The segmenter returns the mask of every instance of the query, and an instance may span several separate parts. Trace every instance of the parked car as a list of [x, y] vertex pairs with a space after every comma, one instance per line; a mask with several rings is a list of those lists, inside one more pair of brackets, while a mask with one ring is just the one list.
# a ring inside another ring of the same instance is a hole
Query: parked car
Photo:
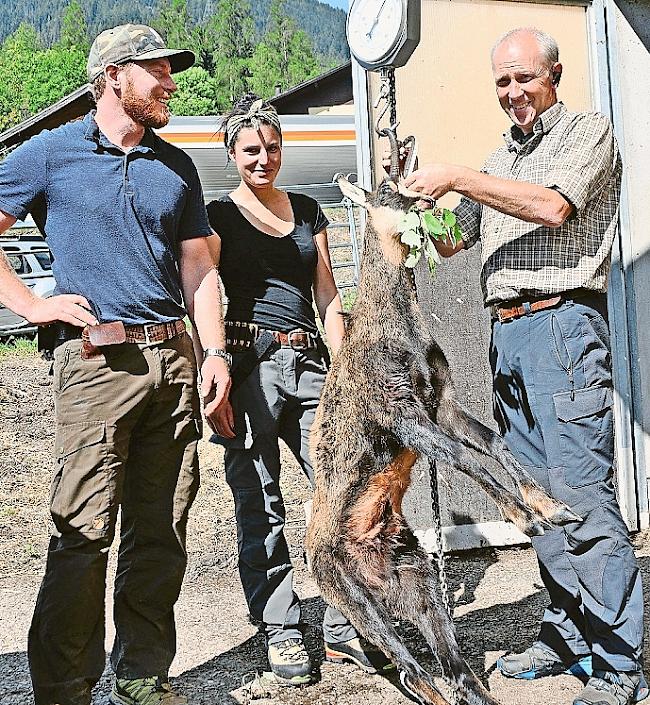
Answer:
[[[7, 257], [14, 270], [27, 286], [33, 289], [36, 294], [43, 297], [51, 296], [55, 287], [55, 281], [51, 269], [51, 253], [45, 241], [31, 220], [17, 223], [0, 237], [0, 246]], [[36, 327], [0, 304], [0, 338], [12, 335], [32, 334], [36, 331]]]

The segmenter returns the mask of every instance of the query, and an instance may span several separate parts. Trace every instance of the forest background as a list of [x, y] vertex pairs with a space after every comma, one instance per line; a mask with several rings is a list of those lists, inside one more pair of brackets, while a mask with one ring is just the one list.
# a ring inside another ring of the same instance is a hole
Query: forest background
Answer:
[[266, 98], [345, 62], [349, 56], [345, 36], [345, 12], [314, 0], [3, 0], [0, 20], [0, 131], [5, 130], [52, 104], [86, 82], [86, 62], [91, 39], [105, 28], [128, 22], [149, 24], [160, 32], [171, 48], [191, 48], [198, 57], [195, 66], [175, 77], [178, 89], [169, 104], [174, 115], [216, 115], [228, 110], [234, 100], [249, 90]]

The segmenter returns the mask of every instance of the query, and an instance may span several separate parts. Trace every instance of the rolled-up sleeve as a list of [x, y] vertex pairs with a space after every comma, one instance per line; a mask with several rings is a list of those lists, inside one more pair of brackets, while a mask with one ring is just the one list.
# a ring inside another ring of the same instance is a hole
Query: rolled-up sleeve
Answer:
[[584, 113], [577, 116], [568, 129], [562, 144], [563, 148], [557, 154], [544, 182], [544, 186], [557, 190], [571, 203], [579, 214], [592, 199], [597, 196], [610, 181], [618, 156], [618, 152], [610, 121], [604, 115], [597, 113]]
[[480, 238], [480, 234], [481, 216], [482, 208], [481, 204], [467, 197], [463, 197], [458, 205], [454, 210], [458, 225], [461, 231], [461, 236], [466, 249], [472, 247]]

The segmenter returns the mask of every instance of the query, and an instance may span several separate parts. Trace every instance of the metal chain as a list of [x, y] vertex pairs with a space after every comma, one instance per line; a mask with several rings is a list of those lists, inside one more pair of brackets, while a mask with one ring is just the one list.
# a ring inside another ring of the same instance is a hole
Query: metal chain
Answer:
[[[429, 460], [429, 472], [432, 514], [433, 534], [433, 546], [437, 565], [442, 603], [448, 614], [453, 623], [453, 609], [449, 595], [449, 588], [447, 577], [443, 543], [442, 529], [437, 470], [435, 463]], [[449, 688], [451, 705], [456, 705], [460, 702], [458, 685], [443, 673], [443, 678]]]
[[378, 97], [373, 108], [377, 109], [382, 101], [385, 104], [376, 119], [375, 130], [379, 133], [380, 131], [379, 124], [387, 112], [389, 112], [389, 129], [395, 131], [398, 125], [396, 107], [396, 90], [395, 73], [394, 68], [388, 67], [380, 68], [380, 88]]

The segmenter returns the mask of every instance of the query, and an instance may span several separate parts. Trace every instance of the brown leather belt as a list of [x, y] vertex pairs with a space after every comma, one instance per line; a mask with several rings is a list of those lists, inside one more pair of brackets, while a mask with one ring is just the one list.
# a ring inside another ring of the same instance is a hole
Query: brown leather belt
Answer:
[[492, 318], [502, 323], [511, 320], [542, 310], [555, 307], [563, 301], [564, 297], [560, 294], [544, 299], [535, 299], [527, 301], [521, 301], [521, 303], [508, 302], [501, 304], [496, 304], [491, 306], [491, 312]]
[[[230, 352], [242, 352], [252, 347], [255, 341], [266, 329], [260, 328], [257, 324], [239, 321], [225, 321], [226, 335], [226, 349]], [[289, 347], [296, 350], [302, 350], [313, 349], [317, 347], [317, 335], [300, 329], [296, 329], [286, 332], [269, 330], [276, 342], [283, 347]]]
[[151, 344], [164, 342], [180, 335], [186, 331], [186, 327], [185, 323], [181, 318], [172, 322], [156, 324], [130, 325], [125, 325], [126, 337], [126, 342]]
[[[186, 326], [182, 318], [171, 322], [165, 323], [134, 325], [124, 325], [126, 337], [125, 343], [133, 343], [154, 344], [164, 342], [180, 335], [186, 331]], [[89, 340], [88, 328], [84, 328], [81, 338], [85, 340]]]
[[515, 319], [534, 312], [555, 307], [564, 302], [588, 298], [593, 302], [599, 299], [606, 308], [606, 299], [604, 293], [584, 288], [575, 288], [556, 294], [543, 297], [531, 297], [527, 299], [517, 299], [506, 302], [490, 305], [491, 319], [503, 322]]

